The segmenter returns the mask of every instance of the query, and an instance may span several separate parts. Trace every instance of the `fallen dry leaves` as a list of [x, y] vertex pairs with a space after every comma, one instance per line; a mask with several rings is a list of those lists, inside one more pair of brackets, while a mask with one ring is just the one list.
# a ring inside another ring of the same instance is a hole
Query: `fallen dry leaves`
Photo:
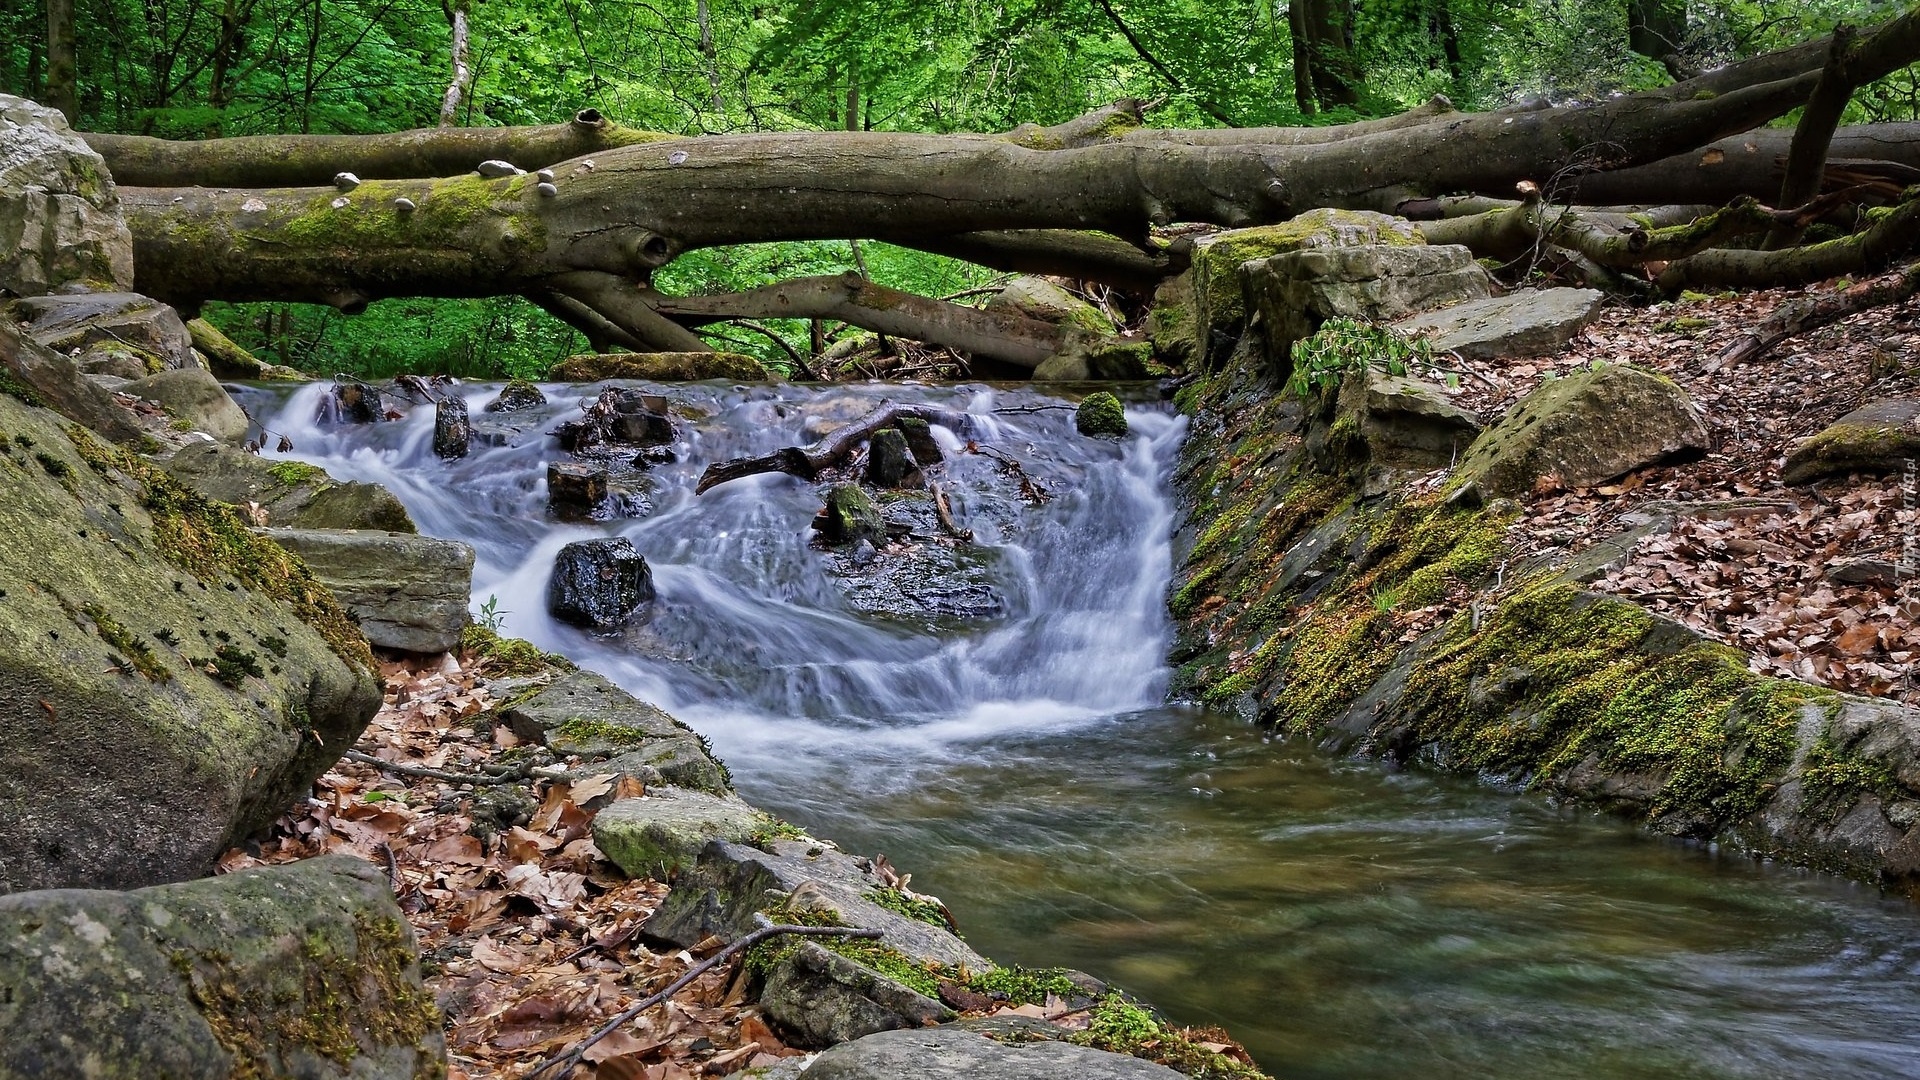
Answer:
[[1799, 488], [1780, 483], [1780, 466], [1789, 449], [1868, 400], [1920, 394], [1920, 311], [1905, 306], [1872, 310], [1788, 341], [1754, 362], [1724, 369], [1715, 356], [1726, 343], [1802, 293], [1843, 287], [1830, 282], [1807, 290], [1777, 290], [1676, 301], [1646, 309], [1610, 308], [1560, 355], [1466, 364], [1457, 400], [1491, 418], [1551, 374], [1572, 372], [1597, 362], [1630, 363], [1661, 372], [1683, 386], [1702, 410], [1716, 445], [1703, 461], [1639, 472], [1599, 488], [1539, 492], [1509, 536], [1520, 554], [1575, 554], [1658, 514], [1673, 516], [1673, 530], [1649, 535], [1592, 587], [1627, 597], [1746, 652], [1752, 669], [1920, 705], [1920, 585], [1886, 572], [1919, 524], [1896, 476], [1851, 476]]
[[[386, 869], [419, 940], [429, 986], [446, 1015], [452, 1078], [521, 1077], [539, 1060], [572, 1047], [630, 1004], [665, 987], [698, 959], [687, 951], [655, 953], [637, 939], [638, 928], [668, 891], [660, 882], [627, 879], [596, 850], [589, 831], [594, 812], [617, 797], [641, 794], [608, 776], [470, 787], [429, 778], [392, 775], [369, 765], [343, 760], [321, 778], [303, 809], [280, 820], [263, 841], [225, 853], [221, 871], [333, 853], [352, 853]], [[682, 1080], [723, 1075], [801, 1053], [782, 1042], [744, 997], [735, 972], [723, 965], [590, 1048], [576, 1076], [618, 1080]], [[356, 748], [388, 762], [478, 776], [528, 751], [492, 724], [484, 665], [465, 669], [452, 656], [437, 667], [384, 664], [385, 703]]]

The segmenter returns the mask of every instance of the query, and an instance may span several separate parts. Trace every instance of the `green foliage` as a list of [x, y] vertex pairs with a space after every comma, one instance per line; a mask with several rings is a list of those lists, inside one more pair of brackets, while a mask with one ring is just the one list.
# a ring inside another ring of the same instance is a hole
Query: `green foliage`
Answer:
[[1319, 390], [1335, 388], [1347, 373], [1371, 367], [1393, 375], [1405, 375], [1411, 366], [1431, 367], [1432, 349], [1427, 339], [1407, 336], [1387, 326], [1342, 317], [1327, 320], [1313, 335], [1292, 345], [1292, 367], [1287, 386], [1289, 393], [1304, 398]]
[[320, 305], [208, 303], [203, 315], [248, 352], [321, 376], [339, 372], [374, 381], [406, 373], [441, 373], [476, 379], [541, 378], [554, 363], [587, 349], [584, 337], [530, 303], [512, 296], [480, 299], [405, 298], [380, 301], [354, 317]]

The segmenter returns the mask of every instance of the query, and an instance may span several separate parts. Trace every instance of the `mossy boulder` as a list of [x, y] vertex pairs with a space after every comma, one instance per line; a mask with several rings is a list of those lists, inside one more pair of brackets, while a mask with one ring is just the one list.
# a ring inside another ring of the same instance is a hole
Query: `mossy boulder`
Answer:
[[723, 352], [658, 352], [654, 353], [587, 354], [572, 357], [553, 367], [548, 375], [549, 381], [590, 383], [613, 379], [625, 379], [667, 382], [720, 380], [754, 382], [769, 382], [772, 377], [758, 361], [747, 355]]
[[598, 812], [592, 824], [595, 846], [631, 877], [667, 881], [693, 866], [708, 843], [717, 839], [743, 843], [772, 828], [772, 819], [731, 793], [721, 794], [664, 787], [650, 789], [645, 797], [617, 800]]
[[1124, 408], [1116, 396], [1109, 392], [1101, 391], [1087, 396], [1076, 409], [1075, 416], [1076, 429], [1083, 435], [1120, 437], [1127, 434], [1128, 428]]
[[[1361, 446], [1343, 446], [1337, 434], [1326, 437], [1325, 446], [1335, 455], [1361, 450], [1369, 464], [1426, 470], [1453, 464], [1480, 434], [1479, 416], [1451, 402], [1442, 387], [1409, 377], [1392, 375], [1370, 368], [1347, 374], [1334, 398], [1334, 427], [1347, 423]], [[1322, 462], [1336, 471], [1348, 462], [1327, 459]]]
[[82, 1076], [104, 1080], [145, 1080], [149, 1078], [354, 1077], [360, 1080], [426, 1080], [447, 1075], [440, 1015], [422, 982], [411, 928], [394, 900], [384, 872], [360, 859], [329, 856], [138, 891], [54, 890], [0, 896], [0, 1080]]
[[1075, 296], [1060, 286], [1043, 278], [1031, 276], [1015, 277], [989, 299], [985, 306], [988, 312], [1001, 312], [1073, 327], [1097, 336], [1106, 336], [1115, 333], [1113, 321], [1093, 305]]
[[320, 467], [293, 460], [269, 458], [213, 443], [200, 442], [184, 446], [165, 461], [166, 470], [179, 481], [210, 498], [243, 507], [252, 502], [266, 517], [266, 525], [314, 529], [363, 529], [414, 534], [418, 530], [401, 501], [382, 485], [334, 479]]
[[1212, 365], [1230, 350], [1250, 314], [1241, 274], [1243, 265], [1291, 252], [1368, 245], [1405, 247], [1425, 245], [1424, 238], [1409, 221], [1373, 212], [1320, 208], [1280, 224], [1225, 231], [1197, 237], [1192, 243], [1190, 268], [1177, 279], [1184, 284], [1167, 284], [1157, 290], [1149, 327], [1155, 349], [1166, 363]]
[[1033, 382], [1074, 382], [1098, 380], [1137, 380], [1149, 378], [1155, 368], [1153, 348], [1150, 342], [1111, 338], [1074, 341], [1062, 352], [1050, 357], [1035, 368], [1031, 376]]
[[121, 386], [119, 391], [157, 403], [172, 417], [176, 427], [202, 432], [221, 442], [236, 445], [245, 439], [252, 422], [209, 371], [197, 367], [165, 370]]
[[0, 819], [0, 891], [55, 887], [137, 887], [207, 874], [219, 853], [283, 813], [361, 732], [381, 703], [368, 649], [349, 617], [297, 559], [251, 532], [235, 510], [194, 493], [155, 466], [43, 411], [0, 395], [0, 686]]
[[34, 297], [16, 301], [13, 308], [30, 336], [54, 351], [69, 355], [89, 347], [119, 345], [151, 359], [157, 369], [198, 368], [190, 331], [175, 309], [152, 298], [129, 292], [91, 292]]
[[1886, 473], [1902, 470], [1909, 461], [1920, 457], [1920, 398], [1877, 400], [1849, 413], [1824, 430], [1796, 446], [1788, 456], [1782, 470], [1783, 483], [1802, 484], [1851, 472]]
[[864, 539], [877, 546], [886, 541], [886, 521], [880, 510], [866, 493], [856, 485], [836, 485], [828, 492], [825, 507], [813, 522], [813, 527], [827, 544], [852, 544]]
[[515, 379], [508, 382], [494, 399], [484, 406], [485, 412], [513, 412], [543, 406], [547, 400], [543, 392], [532, 382], [521, 379]]
[[1491, 279], [1462, 246], [1408, 246], [1396, 243], [1293, 251], [1245, 265], [1247, 301], [1259, 311], [1272, 378], [1283, 383], [1291, 372], [1291, 345], [1312, 335], [1328, 318], [1345, 317], [1370, 322], [1390, 321], [1418, 312], [1489, 296]]
[[0, 311], [0, 392], [30, 405], [42, 405], [112, 441], [124, 443], [139, 439], [144, 433], [129, 411], [119, 406], [112, 394], [82, 376], [74, 361], [22, 335], [10, 317]]
[[117, 191], [102, 158], [71, 130], [65, 117], [57, 110], [17, 97], [0, 93], [0, 291], [26, 297], [48, 293], [73, 282], [96, 288], [129, 287], [134, 279], [132, 237], [122, 215]]
[[1710, 435], [1686, 391], [1661, 375], [1625, 365], [1607, 365], [1545, 381], [1513, 406], [1499, 422], [1484, 432], [1462, 459], [1456, 474], [1460, 498], [1466, 501], [1523, 495], [1547, 487], [1557, 490], [1598, 484], [1640, 468], [1701, 455], [1711, 447]]
[[502, 711], [502, 720], [524, 741], [541, 743], [558, 752], [587, 759], [593, 772], [623, 774], [648, 782], [718, 793], [731, 790], [726, 768], [713, 757], [703, 737], [653, 704], [638, 700], [602, 676], [574, 670]]

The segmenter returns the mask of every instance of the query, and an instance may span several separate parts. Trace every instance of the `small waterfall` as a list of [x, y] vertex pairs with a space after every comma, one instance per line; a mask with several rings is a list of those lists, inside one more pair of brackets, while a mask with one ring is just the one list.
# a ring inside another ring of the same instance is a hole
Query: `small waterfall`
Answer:
[[[402, 420], [353, 427], [332, 422], [325, 385], [292, 394], [269, 427], [291, 438], [299, 456], [343, 477], [386, 484], [407, 504], [423, 531], [476, 546], [475, 606], [493, 596], [507, 630], [605, 674], [705, 731], [749, 786], [794, 783], [827, 761], [842, 778], [874, 784], [920, 762], [940, 762], [1002, 734], [1061, 730], [1160, 703], [1170, 625], [1164, 609], [1173, 513], [1165, 482], [1185, 421], [1160, 405], [1130, 408], [1131, 435], [1120, 441], [1082, 438], [1060, 400], [1031, 391], [965, 387], [915, 388], [918, 399], [973, 415], [985, 453], [968, 454], [956, 436], [936, 427], [948, 459], [935, 474], [977, 542], [962, 552], [1004, 603], [1001, 616], [935, 628], [854, 611], [832, 580], [829, 555], [808, 543], [823, 486], [780, 475], [747, 478], [695, 497], [692, 487], [706, 464], [804, 442], [808, 417], [850, 415], [883, 399], [871, 388], [669, 388], [681, 416], [677, 461], [651, 470], [650, 515], [583, 526], [552, 522], [545, 512], [545, 463], [565, 457], [543, 433], [578, 410], [587, 388], [552, 385], [544, 410], [485, 414], [492, 388], [462, 387], [479, 430], [506, 423], [521, 433], [507, 445], [480, 445], [464, 461], [443, 462], [431, 450], [432, 409], [416, 408]], [[648, 557], [660, 596], [640, 641], [585, 634], [546, 617], [543, 594], [554, 555], [568, 541], [594, 535], [623, 535]], [[1049, 496], [1040, 506], [1022, 502], [1001, 459], [1011, 460]]]

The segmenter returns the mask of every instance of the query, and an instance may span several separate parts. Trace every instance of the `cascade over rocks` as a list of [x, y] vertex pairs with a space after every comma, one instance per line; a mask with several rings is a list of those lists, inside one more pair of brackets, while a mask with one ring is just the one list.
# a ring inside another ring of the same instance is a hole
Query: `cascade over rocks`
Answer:
[[623, 536], [575, 541], [564, 546], [557, 554], [547, 593], [548, 610], [556, 619], [596, 629], [617, 628], [632, 620], [655, 596], [651, 572], [644, 557]]
[[348, 1075], [365, 1080], [413, 1080], [446, 1074], [446, 1052], [439, 1013], [423, 984], [412, 929], [396, 903], [383, 871], [355, 857], [324, 856], [300, 862], [127, 892], [65, 889], [0, 896], [0, 1079], [78, 1076], [128, 1080], [165, 1076], [211, 1078]]
[[121, 214], [119, 196], [100, 155], [72, 132], [60, 111], [0, 93], [0, 291], [28, 297], [57, 292], [70, 285], [112, 289], [130, 288], [133, 281], [133, 239]]
[[1457, 500], [1469, 501], [1519, 495], [1547, 486], [1558, 489], [1595, 485], [1645, 466], [1703, 454], [1712, 446], [1706, 427], [1686, 393], [1665, 377], [1633, 367], [1609, 365], [1547, 381], [1523, 399], [1472, 445], [1455, 474], [1461, 481]]
[[49, 887], [135, 887], [204, 875], [220, 852], [278, 816], [358, 736], [381, 702], [366, 645], [332, 596], [278, 546], [253, 536], [233, 509], [199, 498], [159, 469], [10, 396], [0, 395], [0, 584], [0, 680], [12, 690], [0, 698], [0, 805], [8, 806], [8, 827], [0, 831], [0, 892]]

